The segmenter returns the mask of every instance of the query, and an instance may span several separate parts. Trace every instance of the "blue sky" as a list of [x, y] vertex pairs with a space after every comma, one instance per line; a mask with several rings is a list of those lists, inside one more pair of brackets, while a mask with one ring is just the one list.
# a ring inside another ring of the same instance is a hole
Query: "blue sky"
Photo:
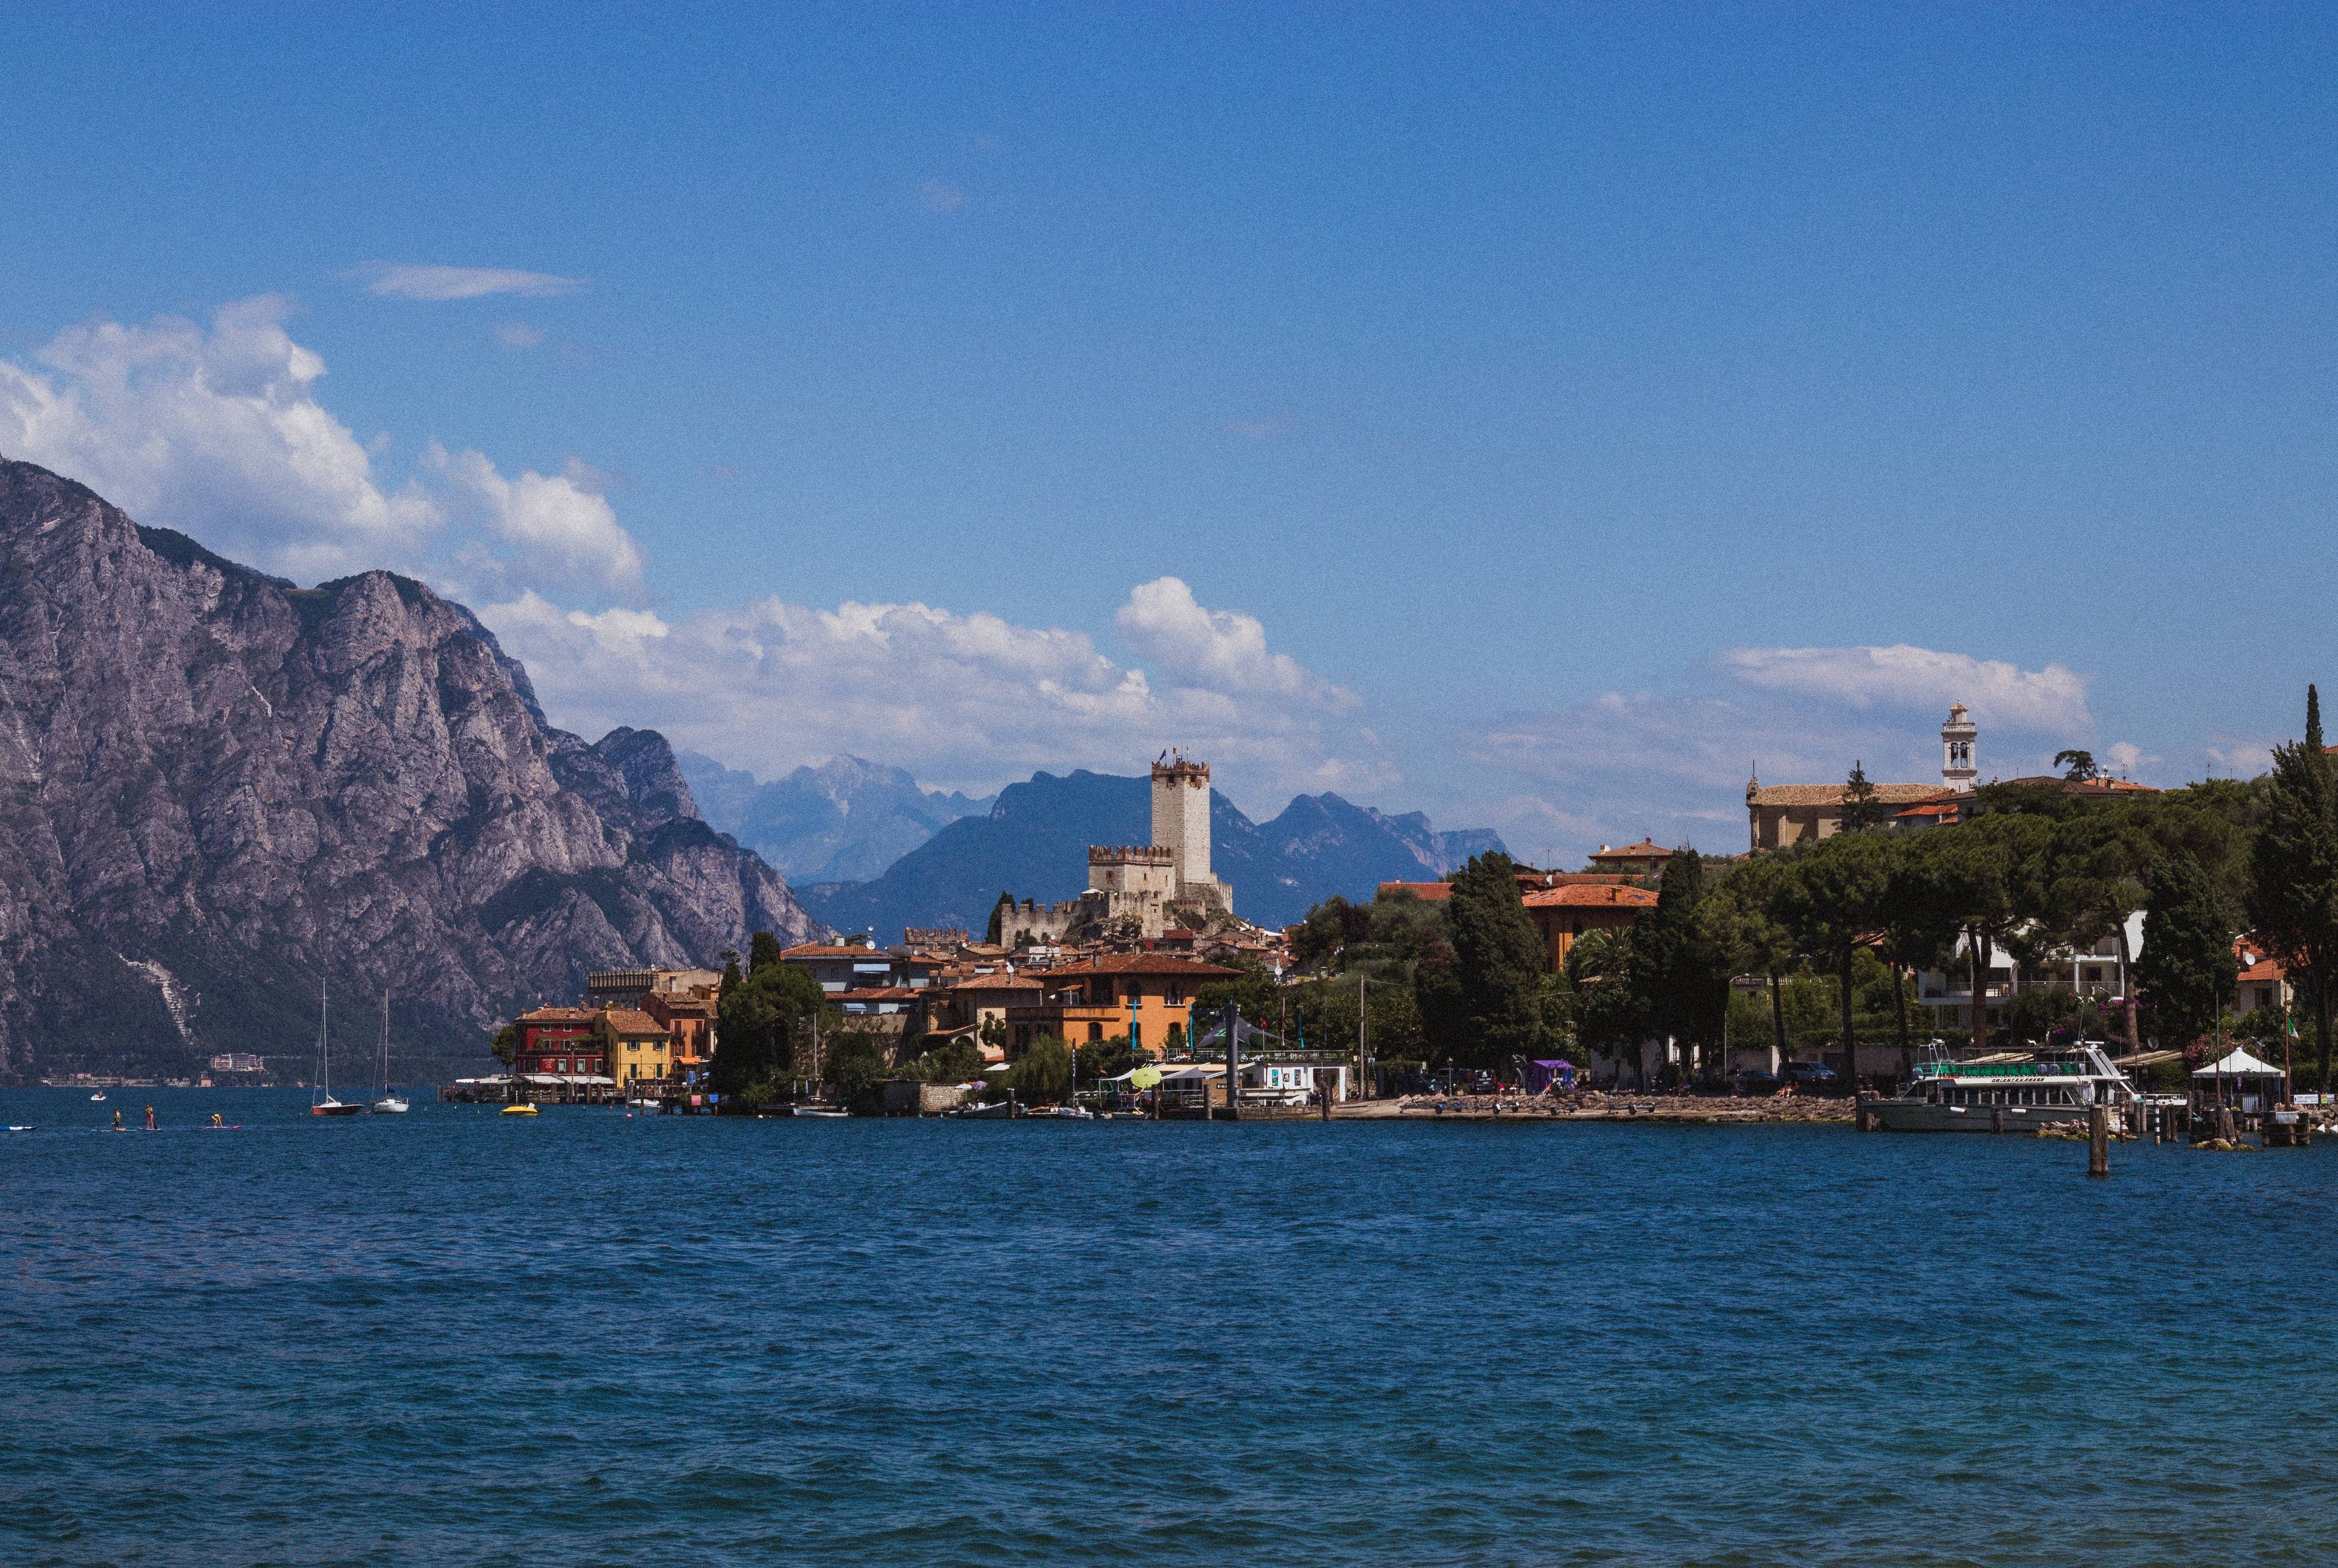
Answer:
[[845, 750], [976, 789], [1045, 767], [1127, 769], [1173, 740], [1213, 758], [1221, 784], [1254, 813], [1320, 787], [1565, 857], [1641, 833], [1734, 849], [1746, 760], [1770, 779], [1926, 776], [1948, 701], [1979, 711], [1985, 770], [2025, 772], [2075, 743], [2159, 783], [2245, 769], [2296, 725], [2304, 682], [2329, 673], [2338, 20], [2311, 9], [1265, 8], [382, 11], [0, 7], [0, 451], [72, 470], [138, 514], [299, 577], [392, 565], [463, 596], [531, 663], [563, 722], [645, 724], [764, 775]]

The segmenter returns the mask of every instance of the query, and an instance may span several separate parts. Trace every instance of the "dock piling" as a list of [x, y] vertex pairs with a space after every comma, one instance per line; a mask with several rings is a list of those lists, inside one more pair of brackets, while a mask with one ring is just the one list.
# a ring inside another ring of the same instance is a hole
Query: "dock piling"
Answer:
[[2108, 1175], [2109, 1111], [2107, 1105], [2097, 1103], [2091, 1108], [2089, 1118], [2089, 1177], [2103, 1178]]

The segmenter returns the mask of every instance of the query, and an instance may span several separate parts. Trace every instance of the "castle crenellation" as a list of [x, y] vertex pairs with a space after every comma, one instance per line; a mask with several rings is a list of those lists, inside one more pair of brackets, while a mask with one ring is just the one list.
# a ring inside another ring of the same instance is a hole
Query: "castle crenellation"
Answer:
[[1211, 792], [1209, 766], [1172, 750], [1164, 752], [1151, 769], [1151, 844], [1088, 847], [1088, 886], [1080, 897], [1043, 906], [1032, 900], [1007, 900], [1001, 905], [999, 939], [1010, 943], [1024, 936], [1039, 942], [1069, 940], [1112, 931], [1154, 938], [1182, 921], [1199, 925], [1214, 916], [1232, 916], [1232, 887], [1213, 876], [1211, 867]]

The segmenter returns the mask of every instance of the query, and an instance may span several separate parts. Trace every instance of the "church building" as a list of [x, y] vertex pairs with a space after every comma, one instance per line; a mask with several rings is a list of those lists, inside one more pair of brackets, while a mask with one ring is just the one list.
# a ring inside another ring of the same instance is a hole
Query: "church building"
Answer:
[[[1911, 830], [1957, 820], [1958, 797], [1971, 791], [1977, 779], [1976, 729], [1964, 704], [1955, 703], [1941, 729], [1942, 766], [1940, 784], [1873, 783], [1874, 801], [1888, 810], [1887, 825], [1896, 830]], [[1831, 837], [1842, 828], [1847, 783], [1763, 785], [1751, 777], [1745, 793], [1752, 850], [1783, 848], [1808, 840]]]

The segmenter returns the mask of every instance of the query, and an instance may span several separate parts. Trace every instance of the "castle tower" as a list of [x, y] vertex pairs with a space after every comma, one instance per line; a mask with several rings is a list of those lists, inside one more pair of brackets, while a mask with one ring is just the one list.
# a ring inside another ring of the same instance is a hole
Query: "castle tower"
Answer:
[[1171, 851], [1179, 886], [1210, 884], [1214, 880], [1211, 870], [1210, 775], [1208, 764], [1188, 761], [1174, 751], [1152, 768], [1152, 844]]
[[1942, 781], [1948, 789], [1960, 792], [1970, 791], [1979, 773], [1975, 759], [1976, 726], [1969, 720], [1967, 708], [1960, 702], [1953, 705], [1941, 730], [1943, 747]]

